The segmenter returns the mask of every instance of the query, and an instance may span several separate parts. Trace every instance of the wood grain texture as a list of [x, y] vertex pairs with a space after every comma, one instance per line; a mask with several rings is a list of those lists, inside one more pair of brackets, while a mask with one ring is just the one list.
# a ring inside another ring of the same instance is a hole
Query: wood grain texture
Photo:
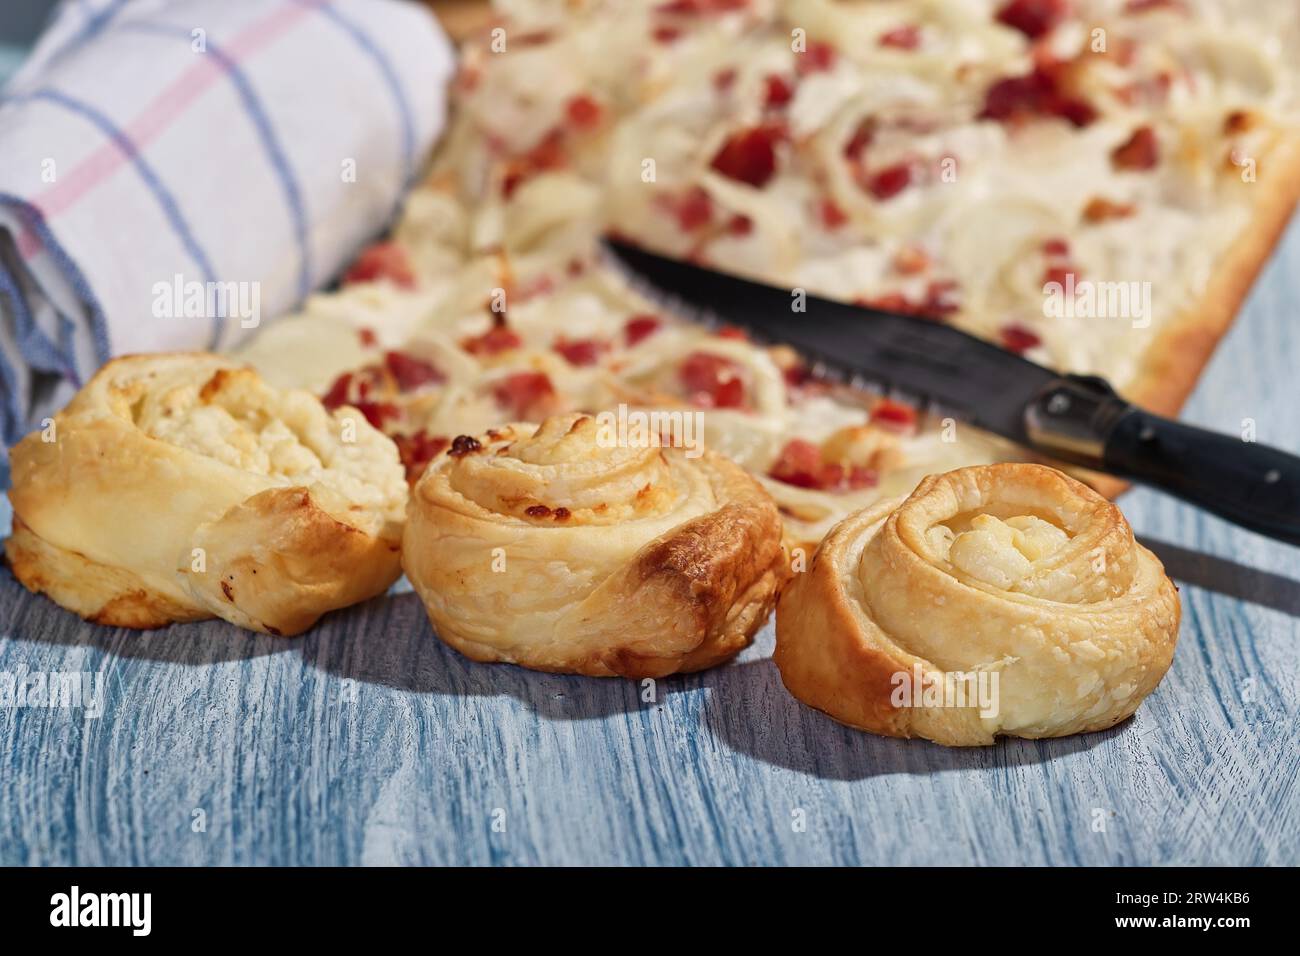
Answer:
[[[784, 691], [770, 659], [771, 627], [734, 665], [660, 682], [654, 704], [632, 682], [561, 677], [468, 662], [436, 641], [413, 594], [400, 593], [333, 616], [298, 640], [272, 639], [213, 622], [142, 634], [85, 625], [0, 573], [0, 672], [83, 671], [104, 675], [104, 714], [87, 720], [80, 710], [0, 707], [0, 864], [646, 864], [1296, 864], [1300, 854], [1300, 551], [1253, 535], [1152, 492], [1134, 491], [1120, 501], [1136, 530], [1163, 557], [1182, 586], [1184, 627], [1172, 671], [1134, 720], [1105, 733], [1053, 741], [1005, 741], [988, 749], [958, 751], [853, 732], [798, 704]], [[1185, 412], [1189, 420], [1234, 433], [1253, 418], [1259, 439], [1300, 452], [1300, 327], [1300, 227], [1295, 224]], [[193, 832], [194, 811], [204, 811], [206, 830]], [[504, 832], [493, 831], [495, 811], [504, 811]]]

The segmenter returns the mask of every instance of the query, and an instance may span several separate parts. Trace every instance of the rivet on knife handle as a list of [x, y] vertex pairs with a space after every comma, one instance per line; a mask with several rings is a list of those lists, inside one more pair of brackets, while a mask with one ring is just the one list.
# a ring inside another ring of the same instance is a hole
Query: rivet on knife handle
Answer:
[[1025, 411], [1025, 431], [1034, 447], [1062, 460], [1094, 468], [1103, 467], [1106, 442], [1117, 420], [1136, 409], [1117, 395], [1106, 381], [1098, 377], [1069, 375], [1056, 379], [1043, 388]]

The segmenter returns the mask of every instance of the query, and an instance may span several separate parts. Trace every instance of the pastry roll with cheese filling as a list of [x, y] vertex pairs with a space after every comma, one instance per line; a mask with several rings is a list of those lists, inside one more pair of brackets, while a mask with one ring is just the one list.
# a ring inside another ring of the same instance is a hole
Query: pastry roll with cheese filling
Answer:
[[786, 568], [778, 511], [768, 495], [740, 467], [710, 451], [660, 446], [656, 436], [637, 442], [595, 417], [571, 413], [534, 424], [507, 425], [479, 437], [461, 436], [428, 468], [413, 490], [403, 542], [403, 565], [442, 639], [474, 660], [510, 662], [541, 670], [600, 676], [653, 677], [714, 666], [744, 648], [769, 615]]
[[88, 619], [105, 625], [144, 628], [214, 617], [273, 635], [299, 634], [326, 612], [382, 593], [400, 575], [400, 537], [407, 490], [395, 446], [351, 407], [329, 412], [307, 391], [272, 389], [252, 370], [212, 354], [131, 355], [106, 364], [44, 431], [28, 435], [12, 451], [14, 532], [5, 544], [8, 561], [19, 581]]
[[1171, 666], [1181, 611], [1176, 590], [1157, 558], [1137, 542], [1118, 508], [1081, 483], [1043, 465], [1006, 463], [964, 468], [924, 479], [909, 497], [881, 502], [843, 520], [826, 536], [805, 573], [797, 574], [778, 603], [776, 662], [788, 689], [799, 699], [846, 724], [886, 735], [923, 738], [954, 746], [990, 744], [999, 735], [1041, 738], [1106, 729], [1131, 716]]

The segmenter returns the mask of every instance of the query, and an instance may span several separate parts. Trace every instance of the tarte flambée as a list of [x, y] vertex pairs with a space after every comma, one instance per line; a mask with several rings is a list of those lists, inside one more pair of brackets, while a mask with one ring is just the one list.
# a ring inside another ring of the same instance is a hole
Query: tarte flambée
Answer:
[[359, 258], [342, 293], [313, 299], [301, 318], [274, 326], [248, 354], [270, 376], [361, 407], [397, 439], [414, 471], [458, 435], [502, 421], [619, 406], [702, 410], [709, 443], [760, 477], [779, 501], [795, 539], [817, 540], [833, 522], [880, 496], [907, 492], [923, 474], [1026, 454], [955, 423], [927, 420], [902, 404], [824, 383], [789, 352], [679, 323], [628, 289], [595, 255], [596, 236], [610, 229], [669, 253], [823, 295], [889, 307], [952, 323], [1061, 370], [1102, 374], [1137, 403], [1167, 414], [1178, 410], [1285, 222], [1300, 188], [1300, 85], [1288, 52], [1300, 48], [1300, 21], [1280, 5], [1230, 0], [786, 0], [660, 0], [656, 2], [500, 2], [500, 24], [463, 47], [452, 126], [391, 239]]

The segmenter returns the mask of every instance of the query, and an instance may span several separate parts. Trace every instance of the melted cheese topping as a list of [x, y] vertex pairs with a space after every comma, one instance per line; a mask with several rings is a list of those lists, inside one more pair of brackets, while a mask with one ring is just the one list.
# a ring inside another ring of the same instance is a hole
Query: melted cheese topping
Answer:
[[[1291, 52], [1300, 47], [1300, 21], [1282, 4], [1199, 0], [1144, 7], [1111, 0], [1079, 0], [1069, 17], [1035, 39], [999, 18], [1004, 0], [837, 2], [830, 0], [753, 0], [747, 3], [575, 2], [499, 2], [509, 17], [504, 50], [488, 41], [465, 48], [456, 124], [424, 193], [411, 203], [400, 233], [430, 261], [502, 247], [531, 256], [567, 256], [609, 226], [665, 251], [846, 300], [879, 299], [944, 313], [950, 321], [1063, 369], [1104, 374], [1123, 390], [1160, 327], [1199, 301], [1219, 259], [1249, 222], [1254, 193], [1247, 172], [1300, 117], [1300, 86]], [[752, 130], [778, 130], [749, 160], [721, 162], [725, 144]], [[1144, 129], [1154, 138], [1151, 168], [1117, 165], [1116, 152]], [[1101, 296], [1061, 308], [1046, 283], [1067, 273]], [[1040, 104], [1012, 119], [992, 118], [995, 86], [1021, 82], [1011, 101]], [[1049, 256], [1043, 247], [1064, 238], [1069, 251]], [[1059, 107], [1062, 99], [1086, 105], [1086, 113]]]
[[[118, 413], [131, 417], [138, 428], [150, 437], [219, 461], [243, 472], [264, 476], [283, 486], [306, 485], [341, 495], [341, 501], [381, 510], [391, 517], [401, 512], [406, 496], [401, 470], [393, 459], [389, 440], [348, 409], [331, 418], [309, 392], [281, 391], [267, 386], [252, 370], [239, 368], [218, 369], [209, 377], [195, 381], [189, 369], [179, 368], [171, 376], [124, 382], [114, 395]], [[326, 504], [342, 507], [332, 497]]]
[[1036, 563], [1054, 554], [1069, 541], [1069, 536], [1060, 528], [1036, 516], [1016, 516], [1003, 520], [988, 514], [981, 514], [971, 520], [969, 529], [956, 534], [948, 526], [938, 525], [928, 531], [929, 543], [939, 555], [969, 576], [1003, 590], [1014, 590], [1018, 583], [1033, 573]]

